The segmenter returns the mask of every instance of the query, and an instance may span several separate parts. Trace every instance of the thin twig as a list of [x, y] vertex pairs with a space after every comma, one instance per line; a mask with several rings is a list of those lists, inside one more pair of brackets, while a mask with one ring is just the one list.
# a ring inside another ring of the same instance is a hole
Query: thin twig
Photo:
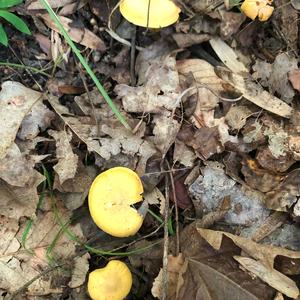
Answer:
[[164, 239], [163, 260], [163, 266], [162, 285], [162, 300], [167, 300], [168, 298], [168, 255], [169, 245], [168, 228], [169, 208], [169, 178], [166, 174], [165, 179], [165, 196], [166, 202], [165, 200], [164, 220]]
[[[176, 192], [173, 175], [171, 171], [170, 173], [169, 173], [172, 190], [174, 202], [175, 208], [175, 214], [176, 232], [176, 256], [178, 256], [180, 252], [180, 246], [179, 231], [179, 227], [178, 210], [178, 204], [177, 199]], [[169, 170], [170, 169], [170, 165], [168, 161], [166, 160]]]
[[136, 45], [136, 26], [134, 26], [134, 29], [132, 33], [131, 42], [130, 60], [130, 72], [131, 86], [135, 86], [136, 85], [135, 68], [135, 63]]

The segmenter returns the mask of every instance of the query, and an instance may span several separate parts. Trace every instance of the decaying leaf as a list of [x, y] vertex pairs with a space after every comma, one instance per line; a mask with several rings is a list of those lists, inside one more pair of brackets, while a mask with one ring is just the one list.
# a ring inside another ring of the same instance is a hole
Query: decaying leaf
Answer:
[[59, 131], [49, 130], [48, 133], [50, 135], [55, 139], [56, 143], [56, 156], [59, 162], [52, 168], [55, 170], [59, 177], [60, 184], [62, 184], [69, 179], [74, 178], [77, 168], [78, 160], [78, 156], [72, 152], [72, 147], [70, 143], [72, 137], [72, 133], [65, 131]]
[[[48, 247], [56, 239], [61, 227], [57, 222], [54, 212], [48, 212], [38, 217], [35, 221], [26, 240], [26, 246], [34, 253], [16, 250], [7, 254], [1, 253], [0, 266], [0, 288], [12, 293], [16, 291], [26, 283], [32, 279], [37, 277], [27, 289], [26, 294], [34, 296], [45, 295], [52, 293], [61, 293], [65, 284], [71, 279], [72, 262], [75, 255], [76, 243], [72, 241], [65, 235], [59, 235], [57, 240], [53, 246], [51, 252]], [[41, 271], [51, 268], [50, 264], [50, 260], [66, 264], [64, 269], [59, 268], [55, 268], [46, 276], [39, 276]], [[69, 226], [69, 229], [80, 239], [84, 238], [79, 225], [74, 226]], [[26, 222], [20, 229], [16, 237], [20, 240], [25, 228]], [[69, 217], [66, 213], [61, 211], [64, 219]]]
[[[70, 3], [74, 2], [74, 0], [48, 0], [49, 5], [53, 8], [57, 8], [62, 7]], [[38, 10], [45, 9], [44, 5], [38, 1], [32, 1], [27, 7], [28, 10]]]
[[196, 161], [196, 156], [193, 150], [187, 146], [186, 145], [185, 143], [177, 139], [176, 138], [175, 143], [173, 157], [174, 162], [179, 162], [183, 165], [187, 167], [192, 167], [194, 164], [195, 159]]
[[[178, 286], [180, 286], [181, 276], [182, 273], [184, 273], [186, 268], [187, 264], [182, 255], [183, 254], [180, 254], [176, 257], [175, 257], [171, 255], [168, 256], [168, 299], [175, 299], [177, 298]], [[163, 289], [163, 281], [162, 283], [163, 270], [161, 269], [159, 273], [155, 279], [151, 290], [153, 296], [158, 298], [159, 299], [163, 299], [162, 291]]]
[[[104, 51], [106, 50], [106, 46], [104, 42], [96, 35], [92, 32], [83, 27], [84, 28], [73, 27], [72, 24], [73, 21], [71, 19], [61, 16], [60, 15], [59, 19], [63, 26], [65, 30], [66, 30], [73, 41], [81, 44], [91, 49], [95, 50]], [[56, 24], [48, 14], [43, 14], [42, 17], [46, 24], [53, 30], [59, 33], [60, 33], [60, 31]]]
[[252, 110], [248, 107], [244, 105], [240, 105], [236, 106], [231, 106], [225, 117], [226, 120], [228, 124], [231, 128], [239, 130], [240, 129], [246, 124], [247, 118], [251, 116], [253, 114], [253, 110]]
[[0, 159], [3, 159], [14, 141], [20, 126], [27, 113], [31, 110], [32, 106], [38, 101], [42, 99], [42, 94], [36, 91], [30, 89], [17, 82], [7, 81], [2, 84], [2, 89], [0, 93], [0, 117], [1, 121], [0, 134]]
[[180, 103], [180, 95], [181, 93], [179, 83], [179, 77], [176, 68], [176, 61], [174, 57], [169, 56], [162, 61], [154, 61], [147, 70], [145, 76], [145, 82], [144, 86], [132, 87], [125, 85], [118, 85], [115, 87], [115, 91], [122, 100], [125, 111], [129, 112], [152, 113], [156, 113], [163, 112], [165, 109], [172, 110], [178, 107]]
[[217, 75], [225, 81], [234, 86], [234, 88], [240, 91], [246, 99], [250, 101], [260, 107], [266, 110], [278, 115], [282, 117], [289, 118], [293, 110], [291, 107], [281, 100], [262, 89], [262, 87], [257, 84], [250, 78], [246, 79], [239, 75], [233, 73], [224, 68], [218, 67], [216, 69]]
[[224, 221], [229, 224], [246, 224], [249, 226], [253, 225], [255, 226], [264, 221], [269, 216], [269, 211], [264, 206], [260, 199], [259, 195], [254, 193], [250, 193], [237, 184], [237, 183], [226, 175], [221, 165], [216, 164], [212, 164], [200, 170], [203, 172], [189, 187], [189, 192], [195, 206], [199, 206], [199, 201], [204, 215], [216, 211], [225, 197], [230, 197], [231, 206], [227, 213], [224, 217]]
[[91, 254], [87, 253], [83, 255], [74, 259], [74, 268], [72, 272], [72, 275], [71, 280], [68, 285], [71, 288], [77, 288], [84, 284], [84, 283], [86, 279], [86, 275], [89, 269], [89, 264], [88, 260], [90, 259], [90, 255]]
[[32, 185], [41, 183], [45, 178], [39, 172], [34, 169], [34, 166], [36, 162], [33, 158], [27, 155], [22, 154], [19, 148], [14, 142], [9, 149], [5, 157], [0, 160], [0, 178], [7, 182], [9, 184], [13, 186], [22, 187], [27, 187], [31, 189]]
[[288, 73], [288, 78], [292, 85], [294, 89], [298, 91], [299, 93], [300, 91], [300, 69], [293, 69], [295, 70], [290, 70]]
[[241, 61], [239, 61], [238, 57], [233, 49], [228, 45], [220, 38], [219, 38], [214, 37], [216, 38], [214, 38], [210, 40], [210, 44], [222, 62], [233, 72], [239, 74], [248, 73], [247, 69]]
[[34, 104], [32, 108], [25, 117], [22, 122], [20, 128], [18, 132], [17, 137], [23, 140], [31, 139], [31, 140], [35, 138], [39, 133], [40, 131], [44, 131], [46, 128], [50, 126], [51, 121], [55, 118], [55, 114], [46, 107], [43, 103], [39, 102], [35, 104]]
[[224, 237], [231, 239], [234, 243], [252, 258], [244, 257], [243, 258], [234, 256], [241, 264], [245, 268], [276, 289], [289, 297], [297, 298], [299, 294], [299, 290], [294, 281], [282, 273], [274, 269], [274, 259], [278, 256], [283, 256], [296, 259], [300, 258], [300, 252], [288, 250], [286, 249], [269, 245], [262, 245], [258, 244], [253, 241], [225, 232], [209, 230], [207, 229], [197, 228], [199, 233], [214, 249], [219, 250], [223, 241]]
[[280, 98], [288, 103], [290, 103], [294, 97], [295, 93], [288, 80], [288, 72], [294, 70], [298, 69], [298, 60], [294, 57], [291, 56], [286, 53], [280, 53], [276, 58], [272, 66], [272, 70], [269, 79], [269, 83], [270, 91], [274, 94], [276, 91], [280, 96]]
[[225, 82], [218, 77], [214, 71], [214, 67], [205, 60], [197, 59], [188, 59], [184, 60], [180, 60], [176, 62], [177, 69], [180, 74], [187, 76], [191, 73], [196, 83], [207, 87], [217, 92], [223, 92], [223, 85]]
[[153, 132], [154, 136], [152, 140], [154, 145], [158, 148], [163, 155], [165, 155], [169, 149], [170, 147], [174, 142], [181, 125], [179, 122], [172, 118], [173, 117], [169, 114], [165, 113], [166, 114], [162, 114], [154, 116], [153, 121], [154, 125]]
[[300, 175], [299, 177], [300, 169], [295, 169], [285, 176], [284, 180], [273, 190], [266, 194], [265, 204], [268, 208], [280, 211], [285, 211], [295, 203], [300, 195]]

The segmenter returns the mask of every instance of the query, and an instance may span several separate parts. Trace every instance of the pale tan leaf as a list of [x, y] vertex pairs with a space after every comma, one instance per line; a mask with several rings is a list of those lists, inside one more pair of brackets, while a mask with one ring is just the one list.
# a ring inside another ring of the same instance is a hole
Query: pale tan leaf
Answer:
[[72, 137], [72, 133], [65, 131], [59, 131], [49, 130], [48, 133], [50, 135], [55, 139], [56, 143], [56, 156], [59, 162], [52, 168], [55, 170], [59, 177], [60, 184], [62, 184], [69, 179], [74, 178], [77, 168], [78, 160], [78, 156], [72, 152], [72, 147], [70, 143]]
[[272, 95], [265, 90], [259, 85], [254, 82], [251, 78], [245, 78], [239, 75], [235, 74], [228, 70], [224, 68], [218, 67], [216, 71], [218, 75], [223, 80], [227, 82], [240, 92], [242, 93], [245, 98], [258, 106], [266, 110], [282, 117], [289, 118], [294, 110], [287, 104], [278, 98]]
[[216, 53], [220, 59], [232, 72], [237, 73], [248, 73], [248, 70], [241, 61], [239, 61], [238, 57], [234, 50], [220, 38], [219, 37], [215, 37], [211, 39], [210, 38], [209, 42], [213, 49]]
[[[53, 8], [57, 8], [62, 7], [73, 2], [75, 2], [75, 0], [48, 0], [49, 5]], [[37, 0], [32, 2], [27, 6], [28, 11], [29, 10], [38, 10], [45, 9], [44, 5], [39, 1]]]
[[74, 259], [74, 264], [75, 262], [74, 268], [72, 274], [71, 280], [68, 285], [69, 285], [70, 288], [77, 288], [84, 284], [86, 277], [86, 275], [89, 269], [89, 263], [90, 255], [91, 254], [87, 253], [83, 255]]
[[177, 69], [180, 74], [188, 76], [190, 73], [197, 84], [203, 85], [217, 92], [223, 92], [223, 87], [222, 85], [226, 83], [218, 77], [215, 72], [213, 66], [206, 61], [201, 59], [186, 59], [184, 60], [180, 60], [176, 62]]
[[250, 258], [246, 257], [238, 256], [233, 256], [245, 269], [249, 271], [274, 288], [285, 295], [291, 298], [296, 299], [299, 295], [299, 290], [296, 284], [293, 280], [276, 270], [268, 268], [260, 262]]
[[17, 82], [7, 81], [2, 84], [2, 89], [0, 93], [0, 117], [1, 121], [0, 134], [0, 159], [4, 158], [8, 150], [14, 141], [17, 134], [19, 128], [23, 120], [26, 115], [30, 110], [34, 104], [42, 98], [42, 94], [36, 91], [30, 89]]
[[[62, 24], [64, 28], [68, 33], [70, 37], [73, 41], [81, 44], [82, 45], [94, 50], [104, 51], [106, 50], [106, 46], [104, 42], [96, 35], [92, 32], [85, 28], [72, 27], [72, 24], [73, 20], [62, 16], [58, 18]], [[57, 32], [60, 33], [60, 31], [56, 24], [48, 14], [43, 14], [42, 17], [48, 27]]]

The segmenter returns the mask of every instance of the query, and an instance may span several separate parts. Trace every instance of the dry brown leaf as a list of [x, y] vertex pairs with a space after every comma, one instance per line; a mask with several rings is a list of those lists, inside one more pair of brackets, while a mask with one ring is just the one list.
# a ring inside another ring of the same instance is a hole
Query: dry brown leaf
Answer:
[[2, 84], [2, 89], [0, 93], [0, 117], [1, 121], [0, 134], [0, 159], [3, 159], [14, 141], [17, 134], [19, 128], [23, 120], [34, 104], [38, 101], [42, 99], [42, 94], [28, 88], [17, 82], [7, 81]]
[[55, 170], [59, 177], [60, 184], [63, 184], [66, 180], [74, 178], [77, 168], [78, 160], [78, 156], [72, 152], [72, 146], [70, 142], [72, 138], [72, 133], [65, 131], [60, 131], [48, 130], [48, 134], [54, 138], [56, 143], [56, 156], [59, 162], [52, 168]]
[[[260, 280], [251, 278], [247, 273], [240, 270], [238, 265], [232, 256], [240, 254], [240, 249], [227, 241], [223, 243], [221, 249], [215, 251], [198, 233], [196, 227], [196, 221], [183, 229], [180, 236], [180, 243], [183, 255], [187, 263], [186, 272], [183, 273], [179, 282], [178, 291], [179, 289], [177, 300], [192, 299], [219, 300], [229, 299], [234, 300], [242, 299], [245, 300], [272, 300], [274, 295], [274, 290]], [[173, 243], [171, 242], [171, 248]]]
[[[59, 19], [64, 28], [68, 33], [70, 37], [73, 41], [81, 44], [82, 45], [94, 50], [98, 50], [102, 52], [106, 51], [106, 46], [104, 42], [96, 35], [92, 32], [85, 28], [72, 27], [72, 24], [73, 20], [62, 16], [60, 16]], [[57, 32], [60, 33], [60, 31], [56, 24], [48, 14], [43, 14], [42, 17], [48, 27]]]
[[[52, 293], [61, 293], [66, 283], [71, 278], [71, 273], [67, 272], [67, 267], [72, 270], [73, 257], [75, 257], [76, 246], [76, 242], [72, 241], [65, 235], [61, 235], [57, 236], [61, 229], [61, 226], [57, 222], [54, 212], [48, 212], [39, 216], [34, 222], [29, 233], [26, 243], [27, 248], [32, 250], [34, 254], [24, 251], [15, 251], [8, 254], [1, 253], [0, 266], [0, 288], [6, 290], [9, 294], [15, 292], [26, 283], [37, 276], [38, 278], [34, 280], [27, 290], [27, 295], [46, 295]], [[53, 269], [52, 273], [49, 273], [47, 277], [43, 276], [39, 276], [41, 271], [48, 269], [50, 264], [48, 255], [51, 255], [52, 259], [65, 264], [64, 269]], [[72, 231], [79, 239], [84, 238], [79, 225], [69, 225], [68, 229]], [[66, 212], [60, 211], [63, 224], [70, 217]], [[17, 238], [20, 240], [26, 226], [26, 221], [18, 232]], [[47, 247], [59, 236], [51, 252], [47, 253]]]
[[72, 275], [71, 280], [68, 285], [71, 288], [77, 288], [84, 284], [84, 283], [86, 279], [86, 275], [89, 269], [89, 263], [90, 255], [91, 254], [87, 253], [83, 255], [75, 258], [74, 261], [74, 268], [72, 272]]
[[246, 159], [242, 160], [242, 166], [241, 171], [245, 178], [245, 182], [252, 188], [256, 190], [258, 190], [262, 192], [269, 192], [273, 190], [277, 187], [277, 186], [282, 180], [283, 176], [279, 174], [273, 173], [260, 167], [255, 160], [248, 158], [250, 159]]
[[274, 172], [284, 172], [288, 170], [290, 166], [294, 164], [295, 160], [292, 158], [290, 153], [288, 153], [284, 156], [280, 156], [276, 157], [274, 156], [269, 148], [265, 147], [263, 147], [257, 151], [256, 158], [259, 164], [265, 169]]
[[231, 85], [240, 92], [242, 93], [245, 98], [260, 107], [275, 114], [289, 119], [293, 111], [293, 109], [283, 101], [267, 92], [262, 87], [257, 84], [250, 78], [246, 78], [246, 79], [239, 75], [233, 73], [225, 68], [217, 67], [216, 70], [218, 76]]
[[39, 197], [37, 193], [37, 187], [42, 180], [40, 179], [33, 183], [31, 187], [13, 187], [5, 183], [4, 182], [0, 183], [0, 196], [1, 200], [0, 205], [1, 214], [5, 215], [7, 217], [11, 218], [18, 219], [23, 216], [30, 217], [34, 216], [36, 209], [37, 204], [39, 200]]
[[287, 174], [282, 182], [273, 190], [266, 194], [265, 200], [265, 204], [268, 208], [280, 211], [287, 211], [287, 208], [290, 208], [297, 200], [300, 195], [300, 169], [296, 169]]
[[225, 117], [225, 119], [228, 124], [231, 128], [239, 130], [246, 124], [247, 118], [251, 116], [253, 113], [253, 111], [248, 107], [243, 105], [240, 105], [236, 106], [231, 106]]
[[298, 91], [299, 93], [300, 91], [300, 69], [296, 69], [294, 70], [290, 70], [288, 73], [288, 78], [292, 85], [294, 89]]
[[200, 44], [210, 39], [210, 35], [206, 34], [202, 34], [186, 33], [174, 33], [172, 36], [179, 48], [186, 48], [191, 46], [195, 44]]
[[291, 56], [286, 53], [282, 53], [277, 55], [274, 62], [272, 66], [272, 70], [270, 75], [268, 83], [271, 93], [273, 94], [276, 92], [282, 97], [280, 98], [288, 103], [292, 102], [295, 92], [288, 80], [288, 72], [294, 70], [298, 69], [298, 60], [294, 57]]
[[[74, 2], [74, 0], [48, 0], [49, 5], [53, 8], [57, 8], [65, 6], [67, 4]], [[37, 1], [33, 1], [26, 7], [28, 11], [29, 10], [40, 10], [45, 9], [44, 5], [41, 2]]]
[[[287, 257], [293, 259], [300, 259], [300, 251], [294, 251], [283, 248], [277, 247], [270, 245], [264, 245], [258, 244], [251, 240], [225, 232], [219, 231], [215, 231], [207, 229], [197, 228], [199, 233], [214, 249], [219, 250], [221, 247], [222, 242], [224, 237], [228, 237], [230, 239], [240, 248], [248, 255], [264, 266], [269, 272], [273, 272], [274, 268], [274, 261], [277, 256], [282, 256]], [[297, 287], [290, 290], [291, 294], [288, 295], [299, 295], [299, 291]], [[282, 278], [286, 278], [286, 280], [290, 280], [288, 277], [281, 273]]]
[[234, 50], [220, 38], [219, 37], [215, 37], [209, 40], [211, 46], [222, 62], [233, 72], [238, 74], [247, 73], [248, 73], [248, 70], [241, 61], [239, 61], [238, 57]]
[[177, 139], [176, 138], [175, 143], [173, 157], [174, 163], [177, 162], [178, 162], [187, 167], [192, 167], [197, 157], [192, 149], [187, 146], [186, 145], [185, 143]]
[[261, 262], [247, 257], [237, 256], [233, 256], [240, 264], [244, 268], [249, 271], [256, 276], [280, 292], [289, 297], [295, 299], [299, 296], [299, 290], [296, 284], [293, 280], [274, 269], [271, 269], [262, 264]]
[[107, 160], [121, 153], [131, 156], [137, 155], [139, 159], [136, 171], [141, 175], [143, 175], [145, 171], [147, 160], [157, 152], [153, 144], [143, 138], [145, 127], [144, 123], [141, 124], [138, 131], [134, 134], [130, 131], [122, 126], [117, 119], [106, 120], [102, 126], [100, 126], [100, 133], [102, 136], [106, 135], [107, 137], [99, 137], [99, 129], [94, 123], [90, 117], [79, 118], [70, 115], [68, 109], [60, 104], [57, 97], [50, 96], [48, 100], [54, 109], [77, 136], [81, 140], [87, 145], [89, 151], [95, 152], [102, 157]]
[[125, 111], [129, 112], [152, 113], [159, 113], [165, 110], [172, 110], [178, 107], [180, 103], [180, 95], [181, 93], [179, 83], [179, 77], [176, 68], [176, 61], [174, 57], [169, 56], [162, 61], [154, 61], [147, 70], [145, 76], [145, 82], [143, 86], [133, 87], [122, 84], [116, 86], [115, 91], [122, 100]]
[[185, 60], [180, 60], [176, 62], [177, 69], [179, 73], [187, 76], [191, 73], [196, 82], [196, 83], [204, 85], [217, 92], [223, 92], [223, 87], [222, 85], [226, 83], [218, 77], [215, 72], [213, 66], [206, 61], [201, 59], [187, 59]]
[[159, 114], [154, 116], [153, 119], [154, 126], [153, 130], [153, 134], [154, 136], [152, 140], [154, 145], [159, 149], [163, 156], [166, 154], [170, 147], [174, 142], [181, 125], [179, 122], [172, 118], [173, 117], [169, 114], [165, 113], [163, 114]]
[[[180, 286], [181, 274], [185, 272], [187, 265], [187, 263], [183, 257], [181, 253], [176, 257], [175, 255], [175, 257], [171, 255], [168, 256], [168, 299], [176, 299], [177, 297], [178, 289], [179, 291], [178, 286]], [[162, 283], [163, 270], [161, 269], [159, 273], [155, 279], [152, 287], [151, 292], [153, 296], [158, 298], [159, 299], [163, 299], [162, 291], [163, 289], [163, 281]]]
[[55, 118], [55, 114], [46, 107], [43, 103], [39, 102], [35, 104], [34, 104], [32, 108], [25, 117], [22, 122], [20, 128], [18, 132], [17, 137], [23, 140], [29, 139], [31, 140], [35, 138], [39, 133], [41, 131], [43, 131], [50, 126], [51, 121]]
[[7, 182], [9, 184], [13, 186], [31, 188], [32, 185], [41, 183], [44, 179], [42, 175], [33, 168], [36, 162], [31, 156], [25, 155], [23, 154], [14, 142], [8, 150], [7, 154], [4, 158], [0, 160], [0, 178]]
[[78, 10], [87, 4], [89, 0], [80, 0], [79, 3], [79, 5], [77, 1], [68, 4], [63, 7], [62, 8], [59, 13], [60, 16], [65, 16], [70, 15], [76, 12], [76, 10]]
[[288, 145], [289, 149], [292, 153], [293, 158], [296, 160], [300, 160], [300, 136], [296, 135], [289, 135], [288, 138]]

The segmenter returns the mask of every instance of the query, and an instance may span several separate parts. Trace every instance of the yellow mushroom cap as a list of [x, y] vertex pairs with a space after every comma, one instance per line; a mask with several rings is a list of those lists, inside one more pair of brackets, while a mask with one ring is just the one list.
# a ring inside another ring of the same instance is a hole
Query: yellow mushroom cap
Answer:
[[131, 205], [136, 203], [142, 201], [143, 185], [138, 175], [130, 169], [123, 167], [115, 167], [104, 172], [97, 176], [93, 182], [89, 192], [88, 201], [90, 213], [93, 220], [99, 228], [111, 235], [117, 237], [126, 237], [134, 234], [141, 228], [143, 221], [143, 217]]
[[[175, 5], [171, 0], [151, 0], [149, 5], [149, 0], [123, 0], [120, 4], [120, 11], [123, 16], [130, 22], [136, 25], [145, 27], [154, 28], [160, 28], [168, 26], [176, 22], [179, 18], [180, 8]], [[147, 23], [149, 16], [149, 21], [147, 25]]]
[[245, 0], [241, 6], [241, 10], [243, 11], [245, 15], [253, 20], [258, 16], [259, 21], [267, 21], [273, 13], [274, 7], [270, 6], [271, 5], [273, 0]]
[[122, 300], [129, 294], [132, 284], [132, 276], [130, 271], [126, 264], [118, 260], [113, 260], [108, 263], [106, 267], [99, 269], [95, 270], [89, 274], [88, 283], [88, 290], [90, 297], [94, 300]]

